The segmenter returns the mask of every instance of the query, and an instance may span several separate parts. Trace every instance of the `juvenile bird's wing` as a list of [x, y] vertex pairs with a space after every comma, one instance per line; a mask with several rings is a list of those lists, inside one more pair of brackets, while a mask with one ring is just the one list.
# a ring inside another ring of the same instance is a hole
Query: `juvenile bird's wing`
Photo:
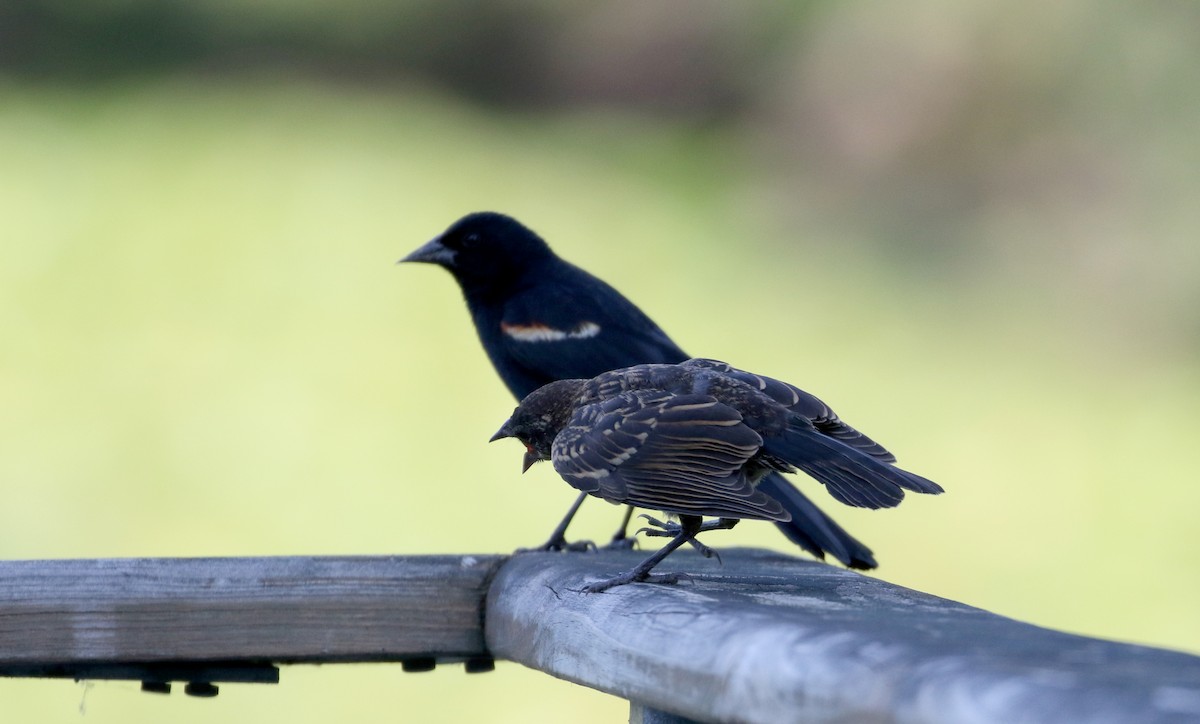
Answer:
[[821, 432], [805, 420], [798, 418], [785, 430], [764, 440], [764, 452], [802, 470], [824, 484], [833, 497], [846, 504], [859, 507], [876, 508], [894, 507], [900, 503], [906, 490], [929, 494], [939, 494], [944, 490], [934, 482], [863, 453], [859, 450]]
[[666, 392], [644, 390], [622, 394], [579, 409], [553, 443], [552, 458], [556, 471], [575, 488], [612, 501], [684, 514], [789, 521], [789, 516], [778, 502], [755, 489], [741, 469], [760, 447], [762, 438], [743, 423], [738, 412], [705, 395], [675, 395]]
[[883, 462], [896, 462], [895, 456], [881, 445], [840, 419], [832, 409], [818, 398], [786, 382], [740, 370], [720, 361], [699, 358], [686, 361], [685, 365], [718, 371], [753, 387], [793, 412], [810, 420], [818, 431]]

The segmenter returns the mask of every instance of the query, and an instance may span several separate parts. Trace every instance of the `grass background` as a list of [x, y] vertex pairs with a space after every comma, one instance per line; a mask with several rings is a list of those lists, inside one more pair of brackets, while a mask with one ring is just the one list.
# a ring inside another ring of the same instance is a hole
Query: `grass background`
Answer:
[[[0, 268], [0, 555], [6, 558], [500, 552], [541, 541], [575, 494], [546, 468], [519, 475], [519, 450], [484, 443], [513, 406], [480, 350], [455, 286], [441, 270], [392, 264], [465, 212], [488, 208], [510, 212], [542, 233], [562, 255], [615, 284], [654, 316], [686, 350], [794, 382], [828, 400], [843, 417], [895, 450], [904, 465], [945, 485], [948, 494], [881, 512], [844, 509], [815, 489], [814, 498], [879, 554], [881, 578], [1044, 626], [1200, 652], [1199, 491], [1190, 462], [1200, 426], [1193, 318], [1153, 303], [1194, 255], [1185, 245], [1154, 251], [1097, 227], [1097, 243], [1135, 256], [1161, 254], [1141, 286], [1099, 294], [1068, 248], [1062, 265], [992, 265], [970, 276], [877, 250], [861, 226], [829, 224], [801, 198], [790, 216], [764, 213], [779, 180], [746, 160], [747, 138], [608, 115], [485, 113], [423, 87], [386, 92], [266, 76], [217, 83], [194, 77], [131, 81], [97, 90], [8, 81], [0, 90], [0, 198], [5, 199]], [[278, 687], [225, 685], [216, 701], [142, 695], [135, 684], [0, 681], [0, 711], [11, 721], [228, 721], [529, 720], [619, 721], [626, 707], [615, 699], [502, 662], [495, 673], [466, 677], [458, 666], [407, 676], [394, 666], [289, 667]], [[770, 525], [744, 525], [708, 542], [792, 550]], [[618, 510], [594, 501], [582, 512], [576, 533], [601, 538], [616, 521]], [[1017, 240], [1032, 224], [1008, 215], [985, 228]]]

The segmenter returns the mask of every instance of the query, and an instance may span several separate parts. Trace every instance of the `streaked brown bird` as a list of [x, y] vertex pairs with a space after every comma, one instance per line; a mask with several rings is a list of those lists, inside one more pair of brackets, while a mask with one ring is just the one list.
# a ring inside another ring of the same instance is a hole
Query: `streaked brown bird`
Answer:
[[[769, 474], [802, 471], [824, 484], [834, 498], [849, 505], [868, 508], [895, 507], [908, 491], [931, 494], [944, 492], [938, 484], [892, 465], [894, 457], [883, 447], [844, 422], [821, 400], [787, 383], [739, 370], [716, 360], [694, 359], [678, 364], [644, 364], [604, 373], [594, 378], [563, 380], [545, 385], [524, 398], [492, 440], [513, 436], [526, 445], [524, 469], [541, 460], [550, 460], [558, 473], [576, 489], [614, 503], [661, 510], [678, 517], [678, 524], [649, 520], [657, 529], [650, 534], [672, 537], [666, 545], [628, 572], [584, 587], [590, 593], [637, 581], [671, 581], [674, 576], [651, 577], [651, 570], [678, 547], [691, 543], [707, 556], [713, 552], [695, 539], [699, 532], [733, 527], [741, 518], [788, 522], [791, 514], [757, 484]], [[717, 518], [705, 524], [703, 516]]]

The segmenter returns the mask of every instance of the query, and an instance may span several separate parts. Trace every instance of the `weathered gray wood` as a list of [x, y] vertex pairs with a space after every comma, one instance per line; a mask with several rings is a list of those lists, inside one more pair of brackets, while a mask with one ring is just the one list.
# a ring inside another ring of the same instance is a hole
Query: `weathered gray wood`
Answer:
[[634, 565], [645, 553], [585, 555], [519, 554], [504, 565], [491, 585], [486, 618], [487, 645], [494, 655], [658, 709], [703, 721], [780, 722], [1194, 722], [1200, 719], [1200, 656], [1092, 639], [1043, 629], [834, 567], [759, 551], [723, 551], [724, 565], [689, 554], [672, 555], [660, 569], [689, 571], [694, 579], [674, 586], [638, 584], [590, 595], [574, 592], [584, 583]]
[[418, 668], [437, 660], [466, 660], [487, 656], [482, 637], [483, 595], [503, 556], [416, 556], [412, 557], [293, 557], [202, 559], [115, 559], [0, 562], [0, 675], [56, 675], [111, 671], [141, 678], [138, 667], [156, 662], [193, 665], [199, 662], [219, 662], [222, 667], [297, 662], [415, 661]]
[[[272, 663], [402, 661], [410, 671], [430, 668], [435, 661], [464, 660], [485, 671], [493, 654], [629, 699], [633, 716], [684, 717], [700, 721], [795, 722], [889, 721], [914, 722], [1200, 721], [1200, 657], [1067, 635], [1038, 628], [836, 568], [759, 551], [727, 551], [723, 567], [684, 552], [669, 559], [661, 568], [691, 571], [695, 578], [677, 586], [633, 585], [590, 596], [574, 592], [582, 583], [633, 565], [643, 554], [521, 554], [508, 561], [498, 556], [444, 556], [369, 558], [145, 559], [0, 562], [0, 675], [130, 677], [150, 682], [189, 680], [196, 696], [216, 693], [205, 681], [274, 681]], [[485, 595], [487, 600], [486, 642], [482, 634]]]
[[630, 702], [629, 724], [695, 724], [695, 720], [648, 707], [638, 702]]

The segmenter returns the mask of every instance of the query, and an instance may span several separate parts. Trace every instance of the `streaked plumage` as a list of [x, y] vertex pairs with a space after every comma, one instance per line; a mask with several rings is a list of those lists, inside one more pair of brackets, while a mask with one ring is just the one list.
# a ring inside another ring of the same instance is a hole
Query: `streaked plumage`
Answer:
[[759, 483], [777, 473], [805, 472], [825, 485], [835, 498], [849, 505], [871, 508], [893, 507], [902, 501], [905, 490], [931, 494], [943, 492], [938, 484], [894, 466], [890, 452], [841, 420], [819, 399], [787, 383], [742, 371], [716, 360], [694, 359], [676, 365], [648, 364], [607, 372], [589, 380], [562, 380], [538, 389], [523, 400], [493, 439], [516, 437], [527, 446], [526, 467], [536, 460], [550, 460], [558, 473], [577, 490], [612, 502], [659, 509], [682, 517], [675, 539], [632, 571], [588, 588], [593, 591], [648, 578], [650, 569], [681, 544], [693, 541], [703, 515], [727, 520], [724, 528], [743, 518], [790, 522], [791, 513]]

